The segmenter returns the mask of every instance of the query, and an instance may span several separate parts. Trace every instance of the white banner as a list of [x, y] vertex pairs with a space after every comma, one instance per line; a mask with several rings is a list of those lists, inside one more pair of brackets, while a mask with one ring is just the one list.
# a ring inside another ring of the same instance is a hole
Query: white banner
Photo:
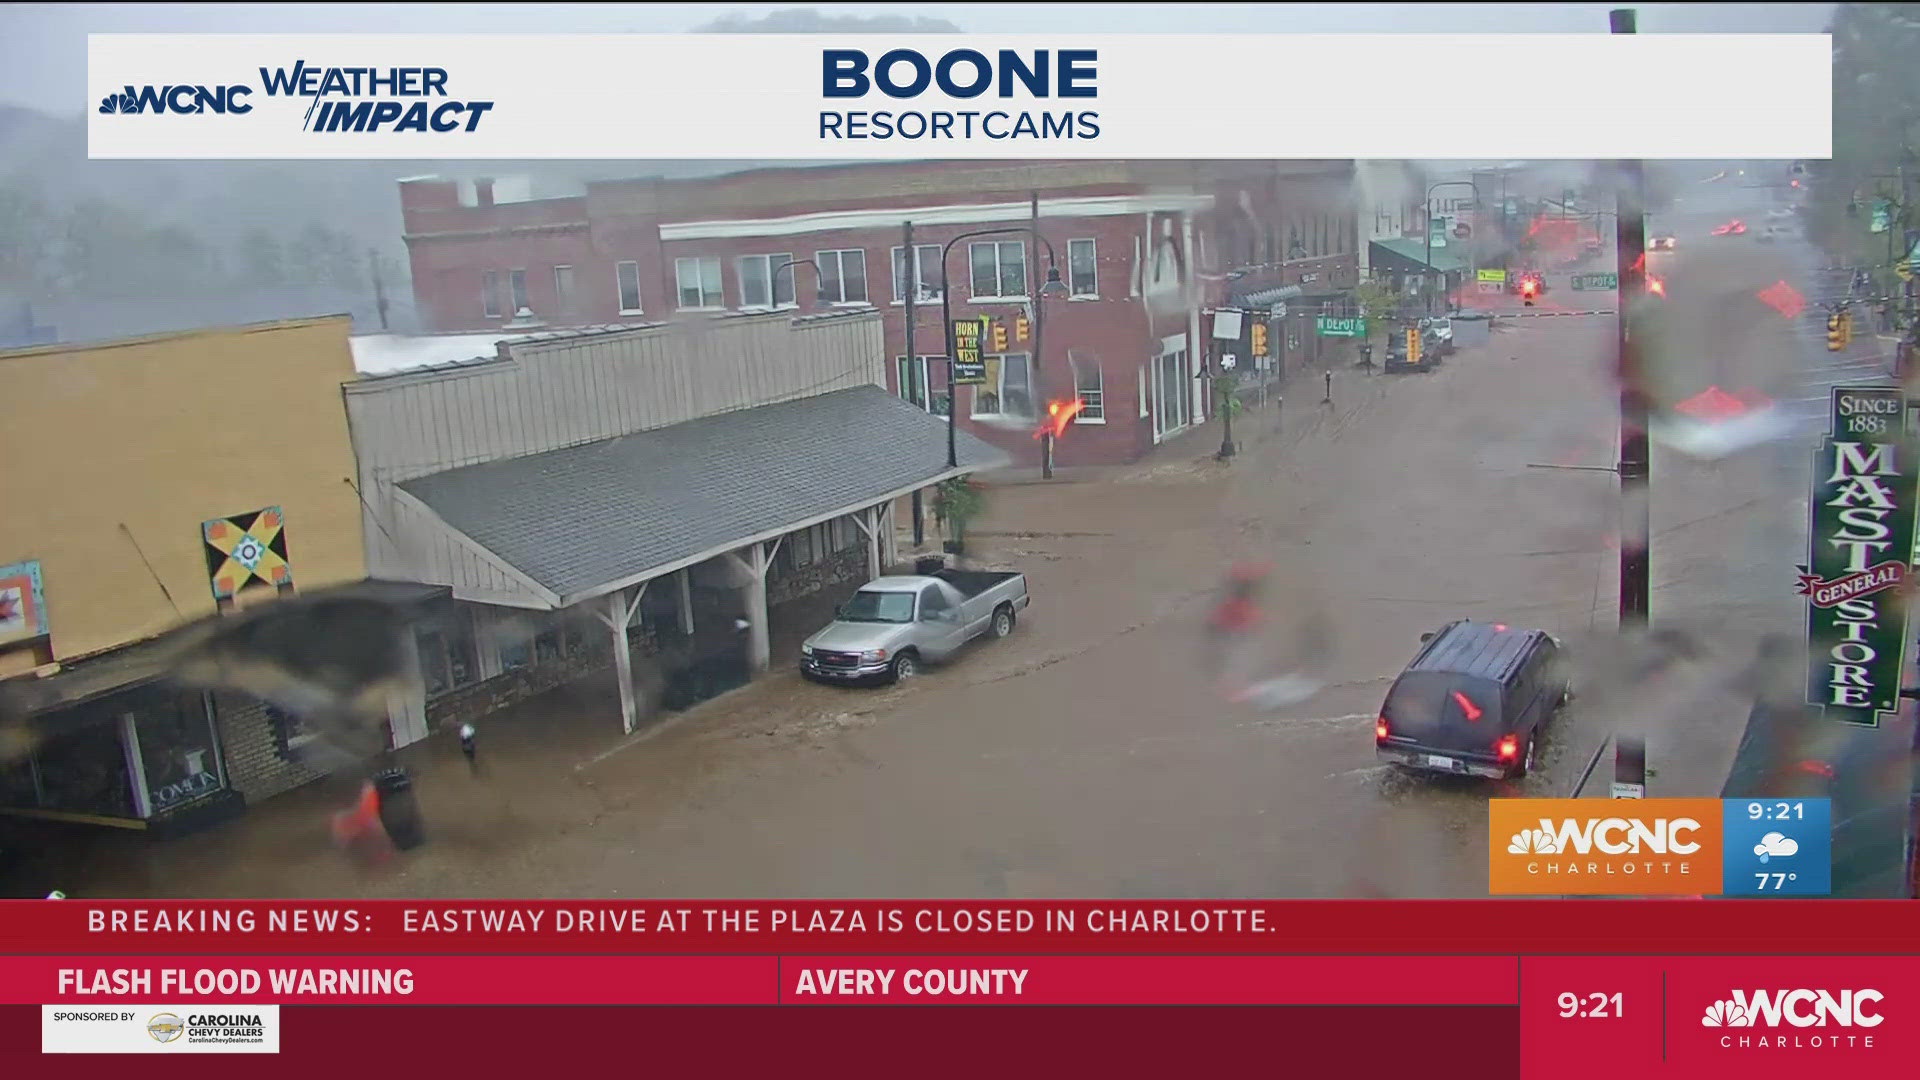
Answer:
[[280, 1006], [219, 1004], [129, 1005], [117, 1003], [110, 1005], [42, 1005], [42, 1053], [132, 1053], [137, 1054], [258, 1053], [277, 1054], [280, 1050]]
[[1828, 35], [1395, 35], [1246, 35], [90, 35], [88, 75], [91, 158], [209, 159], [1121, 159], [1825, 158], [1831, 155], [1831, 49]]

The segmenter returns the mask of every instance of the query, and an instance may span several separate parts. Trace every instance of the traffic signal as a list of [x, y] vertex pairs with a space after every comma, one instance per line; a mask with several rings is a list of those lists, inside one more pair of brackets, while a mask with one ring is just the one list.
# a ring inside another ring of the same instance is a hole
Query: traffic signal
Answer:
[[1842, 318], [1837, 312], [1829, 315], [1827, 321], [1827, 348], [1831, 351], [1841, 351], [1845, 346], [1844, 333]]
[[1251, 353], [1256, 356], [1268, 356], [1268, 328], [1265, 323], [1255, 322], [1251, 328]]
[[992, 325], [991, 336], [991, 350], [996, 353], [1004, 353], [1007, 349], [1007, 331], [1003, 324], [996, 323]]
[[1023, 343], [1029, 339], [1029, 321], [1026, 315], [1023, 313], [1016, 316], [1014, 331], [1015, 341]]
[[1850, 309], [1843, 309], [1840, 316], [1841, 343], [1843, 348], [1850, 346], [1852, 338], [1852, 331], [1853, 319]]

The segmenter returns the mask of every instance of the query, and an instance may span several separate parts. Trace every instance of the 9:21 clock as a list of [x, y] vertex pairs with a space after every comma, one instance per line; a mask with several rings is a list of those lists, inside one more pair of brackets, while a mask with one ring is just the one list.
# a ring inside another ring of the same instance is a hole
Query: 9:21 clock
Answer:
[[1562, 992], [1558, 996], [1559, 1017], [1563, 1019], [1577, 1018], [1586, 1019], [1620, 1018], [1622, 1014], [1623, 996], [1620, 992], [1579, 994], [1571, 992]]

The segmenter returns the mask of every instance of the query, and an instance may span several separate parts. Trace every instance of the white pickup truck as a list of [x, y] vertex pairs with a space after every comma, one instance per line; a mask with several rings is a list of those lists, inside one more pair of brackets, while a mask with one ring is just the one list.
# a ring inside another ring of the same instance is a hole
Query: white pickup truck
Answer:
[[872, 580], [836, 610], [836, 619], [801, 643], [801, 670], [806, 677], [831, 682], [901, 681], [915, 675], [923, 663], [945, 661], [968, 642], [987, 633], [999, 639], [1009, 635], [1030, 599], [1025, 578], [1021, 573], [943, 569], [929, 576], [888, 576]]

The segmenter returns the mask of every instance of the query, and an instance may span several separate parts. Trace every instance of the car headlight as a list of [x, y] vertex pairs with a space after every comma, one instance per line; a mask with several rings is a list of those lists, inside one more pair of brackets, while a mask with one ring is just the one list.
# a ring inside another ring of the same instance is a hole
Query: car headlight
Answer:
[[814, 650], [811, 645], [803, 643], [800, 647], [800, 652], [802, 656], [810, 656], [813, 654]]
[[862, 651], [861, 657], [863, 661], [872, 662], [883, 661], [887, 659], [888, 653], [886, 649], [877, 649]]

